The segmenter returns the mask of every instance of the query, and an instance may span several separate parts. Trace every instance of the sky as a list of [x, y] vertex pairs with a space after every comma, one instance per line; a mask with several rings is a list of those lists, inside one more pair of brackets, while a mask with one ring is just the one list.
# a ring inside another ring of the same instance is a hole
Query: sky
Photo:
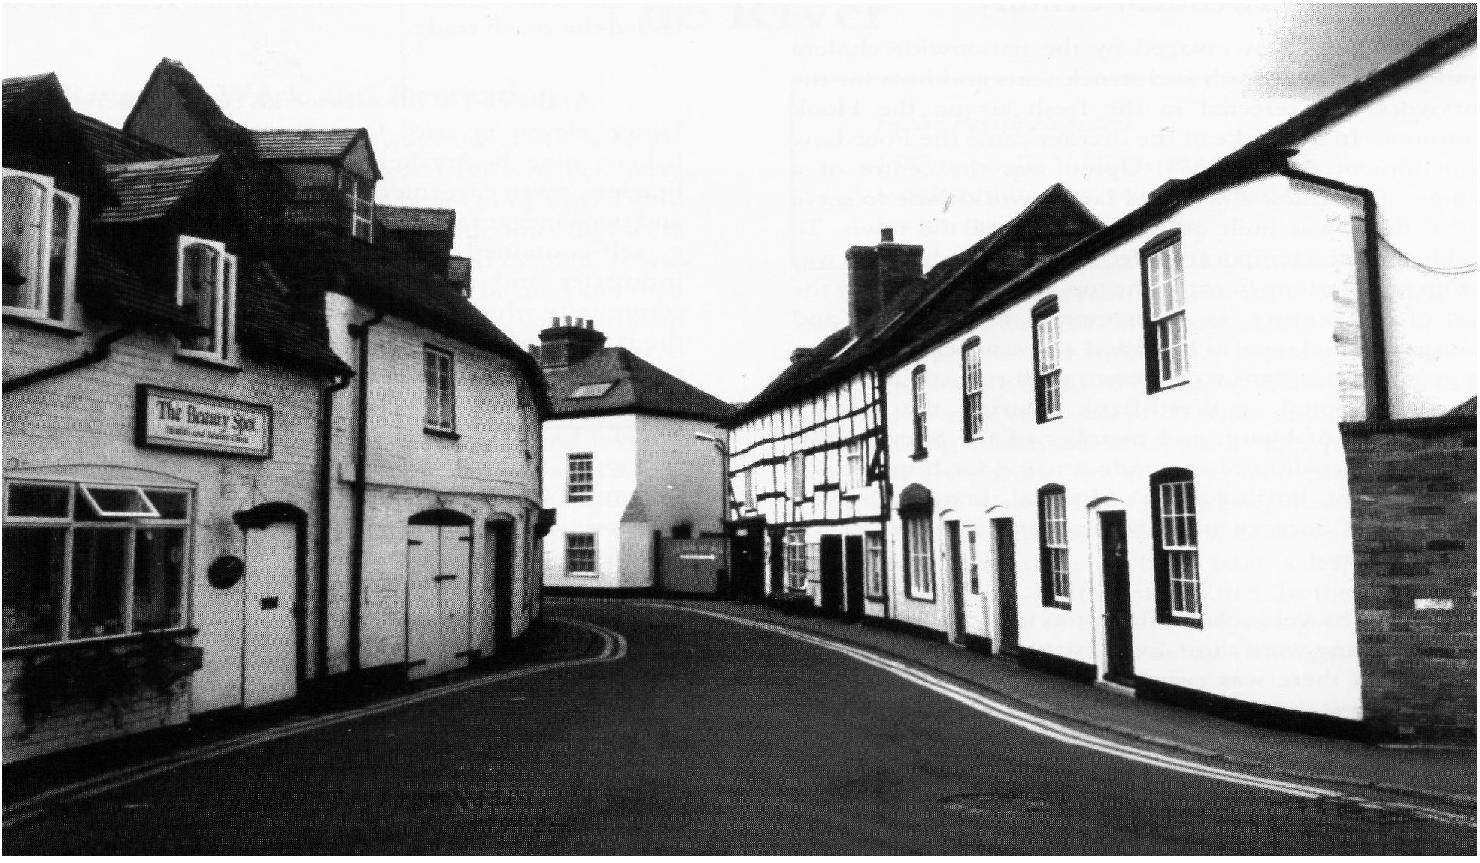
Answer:
[[473, 302], [518, 343], [532, 344], [554, 316], [591, 318], [607, 338], [726, 401], [747, 401], [784, 368], [792, 348], [814, 344], [847, 322], [845, 249], [878, 242], [880, 228], [893, 227], [897, 242], [923, 244], [926, 269], [988, 233], [1058, 181], [1107, 224], [1137, 206], [1161, 182], [1193, 173], [1324, 95], [1376, 69], [1476, 11], [1467, 4], [1337, 5], [736, 5], [258, 4], [6, 4], [0, 5], [0, 67], [6, 77], [55, 71], [75, 109], [120, 126], [159, 58], [182, 61], [234, 120], [253, 128], [368, 128], [382, 173], [378, 202], [457, 209], [456, 252], [473, 258]]

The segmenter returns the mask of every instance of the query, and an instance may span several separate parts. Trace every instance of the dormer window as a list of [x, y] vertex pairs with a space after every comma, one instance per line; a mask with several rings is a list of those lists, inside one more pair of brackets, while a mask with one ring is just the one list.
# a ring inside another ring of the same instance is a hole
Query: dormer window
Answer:
[[342, 171], [340, 175], [340, 191], [344, 198], [345, 206], [349, 215], [351, 236], [368, 242], [372, 242], [374, 216], [373, 183], [348, 171]]
[[3, 176], [3, 303], [5, 312], [63, 323], [68, 317], [74, 294], [78, 219], [78, 198], [56, 189], [53, 180], [48, 177], [5, 169]]
[[231, 361], [234, 338], [237, 261], [236, 256], [226, 253], [224, 243], [181, 235], [179, 242], [178, 260], [177, 301], [187, 312], [201, 332], [181, 340], [181, 354], [225, 362]]

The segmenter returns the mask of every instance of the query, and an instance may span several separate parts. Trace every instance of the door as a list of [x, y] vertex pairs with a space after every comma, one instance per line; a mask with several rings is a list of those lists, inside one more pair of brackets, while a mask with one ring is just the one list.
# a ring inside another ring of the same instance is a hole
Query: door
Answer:
[[733, 597], [739, 599], [758, 599], [763, 595], [764, 577], [764, 520], [756, 519], [729, 525], [730, 538], [731, 592]]
[[863, 538], [859, 536], [847, 536], [844, 541], [845, 597], [845, 620], [857, 621], [862, 619], [864, 610], [864, 579]]
[[495, 653], [502, 651], [511, 642], [513, 621], [513, 523], [505, 521], [487, 523], [486, 528], [486, 553], [490, 562], [493, 593], [493, 636]]
[[469, 648], [468, 605], [471, 547], [471, 526], [409, 524], [407, 544], [407, 648], [408, 678], [415, 679], [442, 673], [465, 664]]
[[819, 554], [819, 563], [821, 583], [821, 613], [826, 616], [841, 616], [843, 609], [844, 581], [843, 572], [843, 544], [841, 535], [825, 534], [820, 537]]
[[962, 644], [965, 640], [965, 620], [961, 538], [960, 522], [956, 521], [946, 521], [945, 525], [949, 564], [948, 580], [951, 597], [951, 624], [950, 639], [953, 643]]
[[245, 532], [242, 660], [243, 664], [242, 705], [249, 707], [285, 700], [297, 695], [297, 610], [295, 606], [295, 588], [297, 561], [297, 531], [293, 523], [280, 522]]
[[769, 532], [770, 545], [769, 550], [770, 590], [771, 594], [779, 594], [783, 592], [784, 578], [784, 530], [779, 527], [772, 527]]
[[1103, 676], [1108, 680], [1129, 685], [1133, 683], [1133, 663], [1131, 611], [1126, 543], [1126, 517], [1124, 511], [1099, 512], [1103, 572], [1104, 576], [1106, 668]]
[[999, 652], [1005, 655], [1016, 655], [1018, 647], [1017, 594], [1013, 521], [1010, 517], [991, 520], [995, 551], [995, 566], [997, 578]]

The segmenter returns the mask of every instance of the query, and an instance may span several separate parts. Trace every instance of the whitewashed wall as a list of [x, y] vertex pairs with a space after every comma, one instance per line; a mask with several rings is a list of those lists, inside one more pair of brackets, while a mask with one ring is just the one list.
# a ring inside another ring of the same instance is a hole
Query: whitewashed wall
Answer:
[[[544, 424], [545, 461], [544, 472], [547, 505], [557, 509], [557, 523], [544, 541], [545, 586], [597, 588], [640, 587], [651, 586], [651, 572], [622, 567], [621, 518], [637, 486], [636, 464], [637, 426], [634, 414], [551, 420]], [[596, 533], [598, 577], [567, 577], [565, 562], [565, 535], [569, 533]], [[568, 454], [586, 452], [593, 453], [594, 492], [592, 501], [572, 503], [567, 500]]]

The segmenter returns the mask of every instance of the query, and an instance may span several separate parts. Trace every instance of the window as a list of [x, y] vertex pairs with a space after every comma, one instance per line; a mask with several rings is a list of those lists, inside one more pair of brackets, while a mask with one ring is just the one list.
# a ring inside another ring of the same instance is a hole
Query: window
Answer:
[[594, 500], [594, 457], [592, 453], [568, 453], [568, 473], [567, 502], [582, 502]]
[[971, 594], [980, 594], [979, 573], [979, 568], [977, 560], [977, 531], [974, 526], [969, 525], [962, 527], [964, 542], [964, 564], [968, 573]]
[[1070, 608], [1070, 593], [1067, 520], [1065, 491], [1062, 486], [1049, 485], [1039, 489], [1040, 557], [1043, 605], [1065, 608]]
[[1144, 333], [1148, 393], [1187, 381], [1189, 365], [1182, 254], [1179, 231], [1174, 231], [1156, 238], [1142, 250]]
[[871, 531], [864, 534], [864, 577], [865, 595], [873, 597], [881, 597], [885, 594], [884, 571], [883, 536], [881, 532]]
[[117, 635], [182, 626], [185, 622], [184, 577], [189, 535], [189, 497], [187, 491], [90, 484], [13, 482], [6, 486], [3, 570], [4, 625], [3, 644], [8, 647]]
[[926, 455], [927, 429], [927, 419], [925, 387], [925, 366], [918, 366], [913, 370], [912, 379], [913, 428], [915, 457]]
[[909, 595], [916, 598], [932, 599], [934, 595], [934, 581], [931, 518], [928, 512], [902, 514], [903, 554]]
[[424, 349], [424, 367], [426, 398], [424, 426], [431, 431], [455, 432], [455, 398], [454, 357], [450, 352], [427, 345]]
[[973, 338], [963, 346], [962, 363], [963, 407], [963, 435], [965, 440], [969, 441], [981, 438], [983, 426], [982, 379], [980, 340]]
[[805, 530], [791, 529], [785, 533], [785, 569], [787, 588], [793, 590], [803, 590], [806, 586], [808, 567], [807, 547], [805, 541]]
[[843, 468], [840, 482], [842, 491], [847, 492], [863, 488], [866, 484], [864, 453], [863, 441], [854, 441], [846, 445], [843, 454]]
[[1153, 543], [1158, 618], [1160, 622], [1200, 626], [1202, 617], [1195, 496], [1192, 472], [1181, 468], [1168, 468], [1151, 475], [1151, 492]]
[[568, 397], [572, 399], [579, 399], [598, 398], [607, 394], [615, 385], [615, 381], [579, 385], [573, 389]]
[[178, 240], [177, 301], [190, 317], [198, 329], [198, 333], [181, 341], [182, 352], [222, 361], [231, 361], [234, 337], [237, 258], [227, 253], [223, 243], [182, 235]]
[[753, 509], [756, 504], [756, 498], [754, 486], [754, 473], [750, 470], [745, 470], [742, 475], [743, 479], [743, 498], [745, 506]]
[[373, 240], [373, 221], [374, 217], [373, 186], [371, 182], [347, 171], [342, 171], [340, 175], [340, 190], [344, 197], [344, 203], [350, 219], [349, 227], [351, 236], [369, 242]]
[[74, 293], [78, 218], [78, 198], [56, 189], [51, 178], [6, 169], [3, 175], [3, 304], [6, 311], [26, 316], [61, 322], [67, 320]]
[[1033, 330], [1033, 346], [1035, 362], [1035, 398], [1038, 422], [1045, 422], [1062, 416], [1061, 389], [1061, 364], [1059, 319], [1057, 298], [1051, 297], [1039, 302], [1032, 312]]
[[597, 576], [596, 559], [596, 535], [591, 533], [566, 533], [566, 576], [592, 577]]
[[790, 496], [793, 502], [798, 502], [807, 497], [806, 470], [806, 462], [804, 453], [792, 453], [789, 461], [791, 485]]

